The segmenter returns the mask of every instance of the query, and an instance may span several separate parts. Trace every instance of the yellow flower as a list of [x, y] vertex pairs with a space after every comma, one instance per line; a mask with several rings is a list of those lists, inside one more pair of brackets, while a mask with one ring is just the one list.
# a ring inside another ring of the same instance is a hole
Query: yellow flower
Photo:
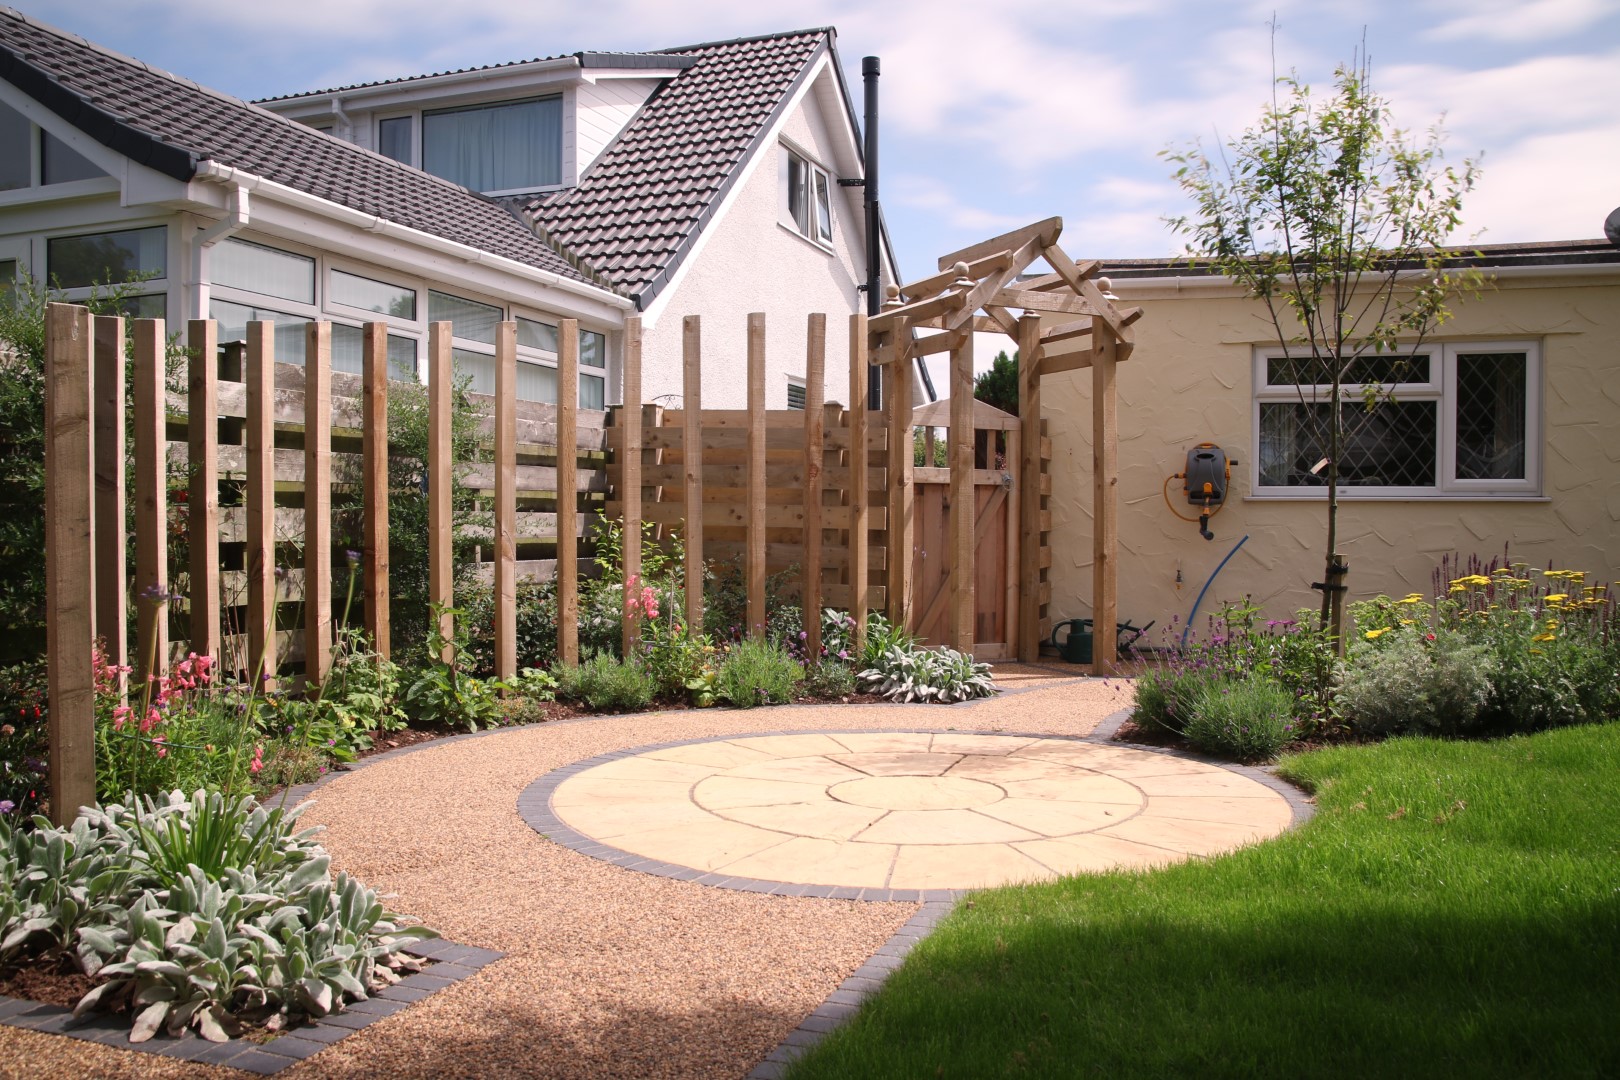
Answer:
[[1546, 633], [1534, 636], [1531, 640], [1537, 642], [1548, 642], [1556, 640], [1556, 634], [1552, 633]]
[[1482, 575], [1470, 575], [1453, 580], [1450, 584], [1454, 586], [1472, 587], [1473, 586], [1483, 587], [1492, 584], [1491, 579]]
[[1375, 640], [1381, 636], [1390, 632], [1390, 628], [1386, 627], [1368, 631], [1364, 635], [1365, 639], [1370, 641]]
[[1511, 568], [1506, 567], [1496, 569], [1492, 573], [1495, 575], [1509, 575], [1513, 572]]
[[1529, 650], [1529, 654], [1539, 656], [1544, 655], [1544, 651], [1540, 649], [1533, 648]]
[[1552, 604], [1557, 604], [1567, 600], [1569, 595], [1560, 593], [1558, 594], [1552, 594], [1545, 597], [1545, 602]]
[[1406, 619], [1404, 618], [1400, 620], [1400, 625], [1407, 626], [1414, 625], [1415, 620], [1411, 619]]
[[1423, 603], [1423, 597], [1418, 593], [1414, 592], [1397, 602], [1401, 604], [1418, 604]]

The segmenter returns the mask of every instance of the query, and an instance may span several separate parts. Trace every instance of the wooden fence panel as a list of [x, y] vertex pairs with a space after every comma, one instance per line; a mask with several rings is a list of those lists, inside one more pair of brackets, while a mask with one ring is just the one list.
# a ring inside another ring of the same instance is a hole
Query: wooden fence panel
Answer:
[[364, 541], [363, 546], [366, 625], [376, 651], [384, 657], [391, 656], [389, 553], [388, 390], [387, 326], [373, 322], [365, 327], [363, 351], [363, 455]]
[[331, 373], [331, 325], [314, 321], [305, 328], [305, 367], [304, 462], [305, 480], [303, 533], [305, 581], [303, 600], [305, 610], [306, 682], [318, 686], [325, 682], [330, 672], [333, 631], [332, 599], [331, 432], [332, 424]]

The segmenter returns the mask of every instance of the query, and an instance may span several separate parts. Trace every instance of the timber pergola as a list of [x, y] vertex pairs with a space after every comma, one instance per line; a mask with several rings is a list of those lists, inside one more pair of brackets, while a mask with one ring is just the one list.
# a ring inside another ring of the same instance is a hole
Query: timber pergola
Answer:
[[[1019, 349], [1020, 499], [1019, 616], [1018, 655], [1025, 662], [1037, 660], [1043, 635], [1040, 607], [1044, 589], [1040, 536], [1049, 523], [1041, 509], [1041, 380], [1046, 376], [1089, 367], [1092, 371], [1094, 568], [1093, 600], [1094, 672], [1108, 672], [1116, 662], [1118, 453], [1116, 365], [1130, 357], [1140, 308], [1117, 308], [1096, 280], [1099, 261], [1074, 262], [1057, 244], [1063, 221], [1055, 216], [940, 257], [938, 274], [890, 289], [886, 307], [868, 323], [871, 362], [908, 375], [914, 359], [942, 352], [950, 353], [950, 418], [948, 453], [951, 505], [962, 509], [973, 506], [973, 333], [1007, 333]], [[972, 651], [975, 607], [973, 513], [951, 514], [951, 587], [950, 644], [958, 650]], [[908, 522], [891, 519], [888, 560], [891, 616], [900, 597], [909, 596], [912, 534]], [[904, 432], [911, 428], [909, 380], [896, 379], [891, 398], [891, 431]], [[1045, 276], [1022, 277], [1039, 259], [1051, 269]], [[912, 441], [895, 435], [890, 447], [902, 445], [909, 464]], [[910, 469], [890, 475], [908, 484]]]

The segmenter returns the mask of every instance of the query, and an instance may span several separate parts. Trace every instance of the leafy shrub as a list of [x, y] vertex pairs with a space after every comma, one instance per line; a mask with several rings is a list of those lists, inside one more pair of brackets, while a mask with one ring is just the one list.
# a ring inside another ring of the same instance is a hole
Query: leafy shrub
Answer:
[[871, 668], [879, 665], [882, 658], [894, 648], [910, 649], [918, 645], [918, 638], [893, 624], [880, 612], [868, 613], [865, 646], [857, 649], [855, 638], [855, 618], [850, 614], [831, 607], [823, 610], [823, 656], [849, 662], [859, 669]]
[[769, 641], [746, 639], [732, 644], [717, 672], [716, 695], [740, 709], [769, 704], [779, 705], [791, 702], [798, 684], [803, 677], [803, 668], [781, 646]]
[[1135, 711], [1133, 718], [1138, 725], [1156, 725], [1178, 734], [1183, 734], [1194, 703], [1211, 683], [1226, 683], [1226, 679], [1215, 669], [1187, 664], [1166, 664], [1147, 668], [1137, 679], [1135, 689]]
[[34, 661], [0, 668], [0, 813], [16, 813], [25, 817], [35, 813], [48, 786], [48, 699], [46, 660], [42, 657]]
[[[704, 629], [715, 641], [738, 641], [749, 637], [751, 629], [747, 624], [747, 583], [742, 560], [734, 559], [726, 562], [712, 561], [706, 564], [704, 594]], [[791, 567], [766, 577], [765, 587], [766, 637], [780, 643], [796, 640], [803, 628], [801, 614], [794, 597], [800, 575], [797, 567]]]
[[298, 1014], [321, 1017], [398, 979], [396, 971], [416, 969], [418, 962], [398, 950], [409, 941], [437, 935], [421, 927], [403, 927], [370, 890], [342, 873], [332, 878], [329, 856], [312, 840], [315, 830], [293, 832], [301, 810], [265, 809], [246, 796], [234, 799], [199, 791], [189, 799], [174, 791], [166, 800], [88, 808], [66, 829], [39, 818], [27, 832], [0, 818], [0, 962], [66, 958], [95, 982], [74, 1013], [126, 1005], [133, 1017], [132, 1042], [146, 1041], [162, 1029], [176, 1035], [194, 1026], [204, 1038], [222, 1042], [249, 1020], [279, 1027]]
[[655, 687], [652, 677], [635, 661], [624, 661], [605, 653], [593, 653], [577, 666], [559, 665], [552, 670], [557, 682], [556, 692], [559, 699], [583, 702], [595, 712], [626, 712], [645, 708], [653, 699]]
[[1185, 725], [1185, 735], [1193, 745], [1210, 754], [1239, 761], [1259, 761], [1271, 759], [1294, 738], [1293, 701], [1285, 689], [1265, 679], [1237, 682], [1210, 682], [1196, 695]]
[[[643, 663], [655, 686], [655, 695], [667, 699], [686, 700], [688, 684], [700, 679], [706, 671], [715, 668], [716, 651], [707, 634], [690, 634], [684, 617], [672, 608], [660, 609], [655, 598], [636, 601], [650, 614], [643, 626], [642, 639]], [[649, 587], [643, 587], [648, 595], [654, 591]]]
[[935, 648], [893, 645], [878, 657], [874, 666], [860, 672], [858, 678], [862, 687], [894, 701], [947, 703], [989, 696], [998, 692], [990, 675], [990, 665], [975, 662], [972, 657], [942, 646]]
[[836, 660], [824, 658], [821, 662], [809, 668], [803, 686], [804, 693], [812, 697], [825, 699], [845, 697], [855, 692], [857, 685], [855, 670], [847, 664]]
[[[435, 605], [426, 651], [426, 663], [406, 692], [406, 701], [413, 717], [425, 723], [458, 726], [465, 724], [470, 732], [498, 722], [503, 714], [498, 693], [505, 686], [498, 681], [481, 679], [468, 673], [463, 667], [467, 651], [466, 637], [461, 610], [441, 609]], [[441, 635], [437, 616], [441, 611], [452, 616], [454, 640], [448, 641]], [[447, 647], [451, 660], [447, 663], [442, 659]]]
[[268, 700], [275, 714], [275, 726], [280, 738], [295, 745], [319, 749], [337, 761], [351, 761], [372, 745], [369, 731], [395, 731], [406, 726], [406, 715], [397, 702], [402, 684], [399, 665], [369, 650], [363, 630], [352, 628], [338, 630], [329, 676], [312, 697], [272, 696]]
[[554, 700], [558, 684], [556, 677], [548, 670], [529, 667], [521, 670], [507, 685], [508, 689], [516, 694], [533, 701], [546, 702]]
[[1457, 736], [1477, 729], [1490, 698], [1494, 665], [1487, 648], [1469, 645], [1452, 633], [1396, 633], [1386, 643], [1354, 645], [1346, 659], [1336, 697], [1341, 714], [1359, 731], [1384, 736], [1407, 731]]
[[[523, 579], [516, 582], [516, 660], [519, 667], [546, 669], [557, 659], [557, 603], [554, 582]], [[495, 671], [495, 638], [493, 588], [487, 583], [473, 582], [464, 590], [458, 586], [456, 596], [463, 614], [461, 620], [467, 639], [466, 664], [475, 673], [492, 676]]]
[[111, 664], [97, 649], [94, 654], [96, 770], [98, 797], [106, 802], [127, 793], [150, 794], [185, 786], [230, 791], [246, 790], [250, 777], [262, 767], [262, 711], [269, 707], [252, 685], [218, 684], [213, 659], [191, 654], [123, 705], [118, 690], [119, 678], [130, 674], [130, 667]]

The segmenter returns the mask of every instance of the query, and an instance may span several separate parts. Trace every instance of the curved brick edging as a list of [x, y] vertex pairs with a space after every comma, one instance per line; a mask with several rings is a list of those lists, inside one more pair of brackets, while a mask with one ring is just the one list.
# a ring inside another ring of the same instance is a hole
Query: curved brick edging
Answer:
[[[592, 767], [657, 750], [744, 738], [813, 734], [833, 736], [845, 734], [872, 734], [871, 729], [818, 729], [787, 731], [763, 731], [731, 736], [707, 736], [616, 750], [562, 766], [538, 778], [520, 793], [516, 807], [521, 818], [543, 837], [579, 853], [635, 871], [713, 887], [773, 895], [867, 901], [925, 903], [953, 901], [974, 889], [901, 889], [797, 884], [701, 870], [621, 850], [575, 830], [555, 814], [550, 801], [558, 786]], [[1304, 793], [1266, 770], [1223, 762], [1202, 755], [1160, 747], [1116, 742], [1096, 735], [1070, 736], [997, 730], [998, 736], [1079, 742], [1108, 742], [1128, 749], [1200, 762], [1243, 776], [1279, 793], [1287, 801], [1293, 817], [1288, 829], [1296, 828], [1315, 812]], [[906, 729], [895, 729], [892, 733], [941, 735], [966, 734], [958, 729]], [[1116, 730], [1130, 712], [1120, 711], [1104, 720]]]
[[419, 1000], [471, 976], [506, 954], [438, 939], [416, 942], [401, 950], [435, 961], [430, 968], [410, 975], [363, 1000], [349, 1003], [344, 1010], [305, 1024], [263, 1043], [237, 1038], [214, 1044], [188, 1031], [179, 1037], [159, 1036], [145, 1043], [129, 1043], [130, 1018], [95, 1012], [75, 1022], [70, 1009], [0, 995], [0, 1024], [31, 1031], [65, 1036], [114, 1048], [172, 1059], [219, 1065], [261, 1075], [272, 1075], [307, 1058]]

